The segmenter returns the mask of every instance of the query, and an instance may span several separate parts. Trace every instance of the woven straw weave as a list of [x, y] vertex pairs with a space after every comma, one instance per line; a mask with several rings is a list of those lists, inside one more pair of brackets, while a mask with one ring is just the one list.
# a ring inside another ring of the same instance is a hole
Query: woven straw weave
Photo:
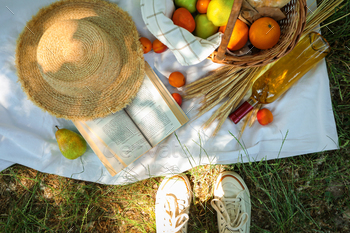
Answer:
[[306, 0], [291, 0], [288, 4], [281, 9], [285, 13], [286, 17], [285, 19], [278, 21], [281, 29], [281, 34], [279, 42], [272, 48], [265, 50], [261, 50], [258, 52], [253, 51], [253, 55], [245, 55], [240, 57], [232, 55], [226, 53], [225, 59], [221, 62], [218, 62], [215, 58], [217, 54], [217, 51], [215, 51], [208, 57], [215, 62], [240, 67], [254, 67], [263, 66], [275, 61], [277, 59], [281, 58], [292, 50], [298, 42], [303, 31], [306, 23], [306, 17], [307, 9]]
[[135, 96], [143, 80], [144, 72], [143, 50], [139, 41], [139, 36], [135, 26], [130, 16], [115, 4], [99, 0], [63, 0], [42, 9], [29, 21], [18, 39], [16, 54], [16, 63], [19, 80], [22, 85], [22, 89], [35, 104], [44, 110], [58, 117], [74, 120], [89, 120], [99, 117], [103, 117], [120, 110], [128, 105]]

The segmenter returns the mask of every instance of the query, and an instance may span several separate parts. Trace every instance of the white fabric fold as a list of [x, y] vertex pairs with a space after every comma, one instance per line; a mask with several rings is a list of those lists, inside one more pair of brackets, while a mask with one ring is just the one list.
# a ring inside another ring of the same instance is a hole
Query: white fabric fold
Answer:
[[14, 163], [3, 160], [0, 160], [0, 171], [4, 170], [9, 167], [13, 165]]

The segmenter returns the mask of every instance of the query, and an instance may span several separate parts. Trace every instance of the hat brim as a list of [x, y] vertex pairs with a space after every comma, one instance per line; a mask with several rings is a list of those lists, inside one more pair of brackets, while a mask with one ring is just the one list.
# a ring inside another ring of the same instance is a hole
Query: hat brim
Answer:
[[[29, 99], [42, 109], [57, 117], [72, 120], [89, 120], [105, 116], [118, 111], [126, 107], [136, 95], [143, 81], [145, 63], [143, 57], [143, 50], [139, 41], [139, 35], [132, 19], [129, 15], [115, 4], [100, 0], [63, 0], [52, 4], [40, 10], [27, 24], [23, 31], [18, 38], [16, 52], [16, 60], [17, 74], [23, 90], [27, 95]], [[46, 30], [56, 22], [60, 20], [77, 19], [87, 19], [100, 27], [114, 39], [116, 43], [123, 43], [123, 46], [117, 46], [123, 51], [119, 51], [121, 58], [122, 68], [116, 81], [102, 91], [89, 94], [82, 96], [78, 96], [63, 94], [59, 92], [45, 81], [37, 65], [37, 48], [41, 37]], [[119, 78], [125, 80], [121, 85]]]

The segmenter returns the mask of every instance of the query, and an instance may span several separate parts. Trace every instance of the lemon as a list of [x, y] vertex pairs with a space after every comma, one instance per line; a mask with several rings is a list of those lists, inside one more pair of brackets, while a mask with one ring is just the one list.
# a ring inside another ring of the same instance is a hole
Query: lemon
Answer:
[[227, 23], [230, 15], [234, 0], [211, 0], [209, 4], [207, 10], [207, 16], [210, 21], [216, 26], [225, 26]]

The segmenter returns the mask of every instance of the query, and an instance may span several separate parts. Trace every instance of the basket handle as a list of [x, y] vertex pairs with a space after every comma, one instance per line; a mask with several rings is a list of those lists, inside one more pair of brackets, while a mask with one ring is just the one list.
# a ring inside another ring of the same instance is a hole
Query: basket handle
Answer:
[[214, 60], [219, 61], [223, 61], [225, 57], [226, 49], [228, 44], [233, 30], [240, 11], [242, 4], [243, 0], [234, 0], [230, 15], [224, 34], [223, 38], [220, 45], [216, 56], [214, 59]]

